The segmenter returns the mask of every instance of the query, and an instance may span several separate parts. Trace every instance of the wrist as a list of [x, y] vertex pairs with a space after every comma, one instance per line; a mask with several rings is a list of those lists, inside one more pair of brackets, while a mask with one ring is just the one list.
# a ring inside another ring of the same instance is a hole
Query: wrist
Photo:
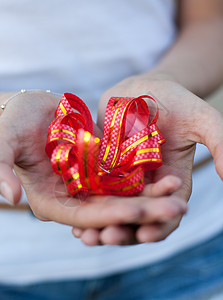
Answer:
[[8, 105], [8, 104], [16, 98], [22, 95], [28, 94], [28, 97], [32, 96], [30, 95], [34, 96], [34, 95], [38, 97], [45, 98], [47, 95], [47, 98], [53, 98], [57, 100], [61, 95], [57, 93], [54, 93], [49, 90], [43, 91], [45, 90], [29, 90], [21, 89], [20, 91], [16, 92], [9, 92], [3, 93], [5, 92], [0, 93], [0, 116]]
[[180, 83], [180, 82], [175, 79], [171, 74], [160, 70], [154, 69], [146, 73], [139, 75], [133, 76], [132, 80], [132, 86], [135, 86], [136, 90], [141, 90], [140, 94], [150, 94], [156, 97], [157, 96], [163, 95], [164, 91], [173, 91], [173, 93], [177, 86], [178, 87], [183, 87]]
[[2, 105], [5, 101], [16, 93], [18, 92], [0, 92], [0, 105]]

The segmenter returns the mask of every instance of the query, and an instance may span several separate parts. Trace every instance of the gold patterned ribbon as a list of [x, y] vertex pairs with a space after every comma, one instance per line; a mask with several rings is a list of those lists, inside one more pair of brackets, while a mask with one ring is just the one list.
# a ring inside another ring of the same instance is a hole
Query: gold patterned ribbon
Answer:
[[[89, 194], [100, 194], [133, 195], [138, 193], [144, 189], [144, 176], [145, 172], [162, 166], [162, 159], [160, 146], [165, 140], [156, 124], [158, 117], [158, 106], [155, 100], [149, 96], [141, 96], [136, 98], [122, 97], [112, 97], [109, 101], [106, 109], [104, 127], [104, 136], [101, 140], [93, 135], [93, 124], [90, 112], [87, 107], [81, 99], [74, 95], [67, 93], [62, 97], [55, 114], [55, 118], [50, 125], [49, 128], [46, 146], [46, 153], [51, 159], [51, 163], [54, 171], [62, 177], [67, 187], [68, 191], [72, 196], [79, 192], [83, 192]], [[157, 111], [155, 116], [149, 126], [149, 109], [145, 99], [149, 99], [155, 102], [157, 106]]]

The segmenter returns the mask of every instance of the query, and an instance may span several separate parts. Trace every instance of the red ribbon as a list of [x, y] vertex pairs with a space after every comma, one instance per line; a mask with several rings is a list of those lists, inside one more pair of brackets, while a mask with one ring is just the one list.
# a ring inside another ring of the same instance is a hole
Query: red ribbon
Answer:
[[[159, 112], [157, 102], [151, 97], [146, 95], [135, 98], [121, 97], [113, 97], [109, 100], [105, 114], [104, 131], [104, 138], [101, 140], [93, 135], [93, 122], [90, 112], [85, 104], [81, 99], [74, 95], [69, 93], [65, 93], [60, 102], [55, 113], [55, 118], [51, 123], [49, 127], [46, 148], [46, 153], [51, 159], [51, 163], [54, 171], [62, 177], [67, 187], [68, 192], [73, 195], [81, 191], [90, 194], [100, 194], [133, 195], [138, 193], [144, 189], [144, 172], [150, 170], [160, 167], [162, 164], [162, 159], [160, 145], [166, 141], [156, 125]], [[156, 115], [149, 125], [149, 109], [147, 104], [145, 98], [149, 99], [155, 102], [157, 107]]]

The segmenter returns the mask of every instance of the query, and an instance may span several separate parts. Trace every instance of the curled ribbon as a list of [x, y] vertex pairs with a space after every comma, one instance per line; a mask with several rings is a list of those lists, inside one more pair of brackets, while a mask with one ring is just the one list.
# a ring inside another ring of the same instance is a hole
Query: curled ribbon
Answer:
[[[65, 93], [60, 102], [55, 113], [55, 119], [50, 123], [46, 145], [46, 153], [51, 159], [53, 171], [62, 177], [70, 194], [74, 195], [79, 192], [85, 192], [88, 194], [98, 194], [133, 195], [138, 193], [144, 189], [144, 176], [145, 172], [162, 166], [162, 159], [160, 145], [165, 142], [164, 138], [156, 124], [159, 112], [157, 102], [150, 96], [141, 96], [136, 98], [122, 97], [112, 97], [109, 101], [106, 109], [104, 127], [104, 136], [101, 140], [93, 135], [93, 122], [90, 112], [85, 104], [81, 99], [74, 95], [69, 93]], [[157, 109], [155, 116], [149, 125], [149, 109], [147, 104], [145, 98], [152, 100], [156, 103]]]

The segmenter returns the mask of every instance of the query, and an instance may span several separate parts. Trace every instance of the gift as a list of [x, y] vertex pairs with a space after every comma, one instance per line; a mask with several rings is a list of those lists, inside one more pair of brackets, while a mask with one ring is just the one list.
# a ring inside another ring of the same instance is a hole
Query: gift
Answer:
[[[70, 93], [65, 93], [62, 98], [56, 110], [54, 119], [49, 126], [48, 135], [46, 143], [46, 153], [50, 157], [53, 170], [57, 174], [62, 177], [65, 184], [70, 195], [76, 195], [77, 193], [96, 194], [108, 194], [128, 196], [137, 194], [143, 190], [145, 184], [144, 181], [145, 172], [158, 168], [162, 165], [161, 145], [166, 141], [156, 125], [159, 113], [157, 102], [151, 96], [145, 95], [137, 97], [112, 97], [108, 102], [105, 115], [104, 126], [104, 137], [101, 139], [93, 135], [93, 121], [89, 110], [85, 103], [78, 97]], [[156, 105], [156, 113], [151, 122], [149, 122], [150, 113], [148, 105], [145, 100], [153, 101]]]

